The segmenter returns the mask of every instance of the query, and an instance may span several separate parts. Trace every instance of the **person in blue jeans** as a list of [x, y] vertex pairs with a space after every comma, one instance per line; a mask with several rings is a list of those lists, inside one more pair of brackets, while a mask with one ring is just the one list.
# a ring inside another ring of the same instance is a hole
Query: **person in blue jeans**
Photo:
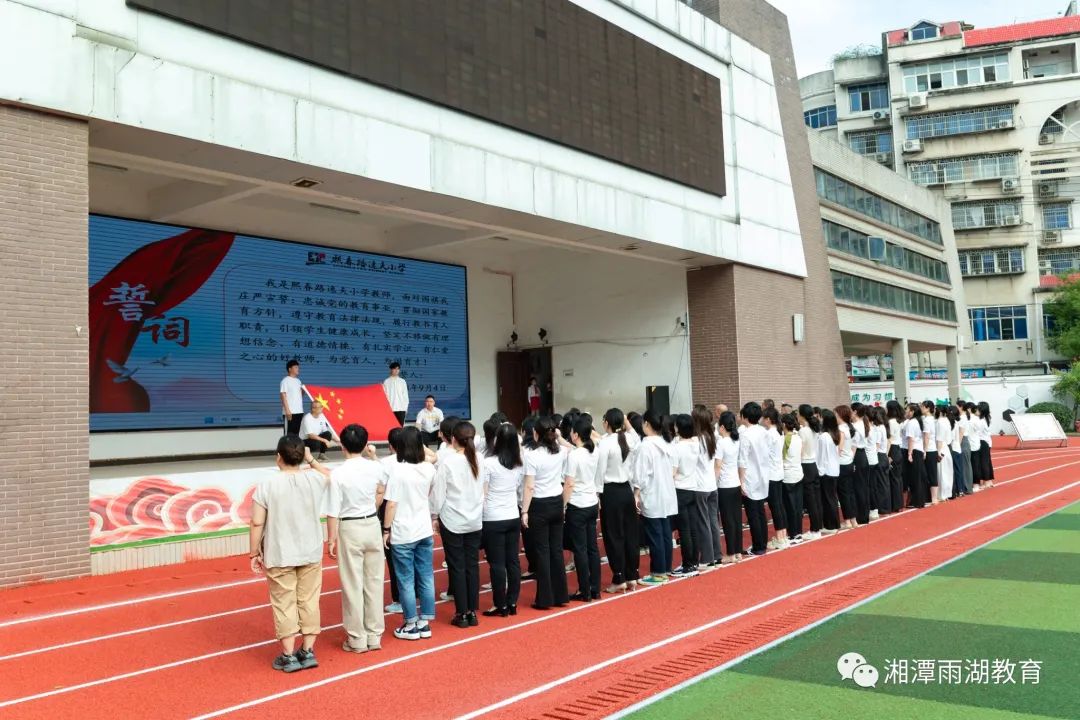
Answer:
[[662, 419], [653, 409], [645, 414], [643, 421], [644, 438], [635, 457], [632, 485], [635, 493], [635, 503], [644, 519], [644, 527], [650, 554], [650, 574], [640, 581], [647, 585], [662, 584], [668, 580], [672, 569], [672, 533], [670, 517], [679, 511], [674, 482], [675, 462], [672, 446], [662, 435]]
[[435, 618], [435, 597], [432, 559], [434, 545], [430, 495], [435, 472], [435, 466], [425, 460], [425, 453], [420, 432], [416, 427], [406, 427], [401, 430], [399, 462], [389, 467], [385, 494], [386, 506], [383, 524], [383, 540], [391, 550], [404, 622], [393, 634], [399, 639], [412, 641], [433, 636], [429, 621]]

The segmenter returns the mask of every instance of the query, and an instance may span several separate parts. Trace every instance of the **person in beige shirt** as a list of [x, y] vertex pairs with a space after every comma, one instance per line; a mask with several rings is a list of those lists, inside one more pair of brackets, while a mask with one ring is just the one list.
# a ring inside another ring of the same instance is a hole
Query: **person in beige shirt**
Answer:
[[[286, 435], [278, 441], [276, 461], [279, 472], [258, 484], [254, 493], [250, 534], [250, 560], [252, 571], [267, 576], [276, 637], [281, 642], [282, 654], [273, 660], [273, 668], [288, 673], [318, 666], [313, 647], [320, 630], [319, 601], [322, 583], [323, 532], [320, 518], [323, 500], [328, 484], [328, 469], [316, 462], [297, 435]], [[301, 649], [296, 649], [297, 634], [302, 636]], [[300, 467], [305, 461], [309, 464], [308, 470]]]

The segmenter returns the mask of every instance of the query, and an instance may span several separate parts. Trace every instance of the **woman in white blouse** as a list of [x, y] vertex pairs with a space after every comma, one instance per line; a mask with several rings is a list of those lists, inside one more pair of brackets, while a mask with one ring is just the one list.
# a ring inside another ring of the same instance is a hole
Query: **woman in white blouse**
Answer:
[[938, 453], [938, 448], [936, 414], [936, 406], [933, 401], [927, 400], [921, 403], [920, 408], [922, 419], [922, 426], [924, 437], [924, 457], [926, 476], [926, 480], [929, 490], [927, 498], [932, 504], [936, 504], [938, 500], [940, 464], [940, 457]]
[[496, 431], [493, 444], [493, 454], [483, 459], [481, 467], [484, 490], [483, 527], [483, 545], [490, 571], [494, 607], [482, 613], [487, 617], [516, 615], [521, 581], [519, 546], [520, 521], [518, 497], [524, 482], [524, 468], [517, 432], [511, 424], [503, 424]]
[[905, 457], [904, 476], [905, 485], [908, 493], [907, 508], [920, 509], [924, 507], [927, 499], [927, 487], [925, 461], [923, 449], [925, 441], [921, 407], [914, 403], [907, 405], [906, 418], [902, 434]]
[[992, 415], [988, 402], [982, 401], [977, 404], [977, 416], [974, 423], [980, 442], [979, 452], [980, 466], [980, 477], [983, 488], [994, 487], [994, 472], [991, 455], [992, 441], [992, 434], [991, 429]]
[[799, 434], [802, 444], [803, 500], [809, 520], [810, 530], [806, 535], [806, 539], [818, 539], [823, 526], [821, 479], [817, 464], [817, 450], [821, 428], [819, 419], [814, 415], [812, 405], [802, 403], [798, 408]]
[[673, 446], [662, 437], [662, 421], [656, 410], [649, 410], [643, 417], [642, 425], [644, 438], [634, 458], [632, 481], [636, 502], [644, 519], [650, 557], [650, 575], [642, 579], [643, 583], [652, 585], [666, 582], [672, 568], [672, 532], [669, 518], [679, 512], [675, 492]]
[[454, 427], [451, 438], [451, 452], [440, 461], [434, 480], [432, 492], [432, 512], [438, 516], [448, 571], [450, 593], [453, 597], [456, 611], [451, 623], [462, 628], [478, 625], [477, 613], [479, 601], [479, 552], [481, 544], [484, 494], [478, 458], [475, 447], [475, 428], [470, 422], [462, 421]]
[[623, 592], [635, 586], [639, 577], [639, 520], [630, 481], [633, 451], [640, 443], [640, 438], [620, 409], [612, 408], [605, 413], [603, 420], [604, 435], [597, 448], [597, 477], [601, 487], [601, 530], [609, 565], [612, 572], [612, 584], [605, 589], [609, 593]]
[[783, 429], [783, 466], [784, 470], [783, 487], [783, 498], [788, 537], [792, 540], [801, 539], [802, 534], [803, 498], [802, 439], [798, 433], [799, 425], [794, 414], [781, 415], [781, 425]]
[[857, 509], [855, 491], [856, 474], [854, 461], [857, 448], [855, 444], [856, 429], [854, 422], [854, 414], [851, 408], [845, 404], [835, 407], [835, 413], [839, 422], [839, 428], [842, 438], [839, 454], [840, 472], [838, 486], [839, 501], [843, 520], [841, 524], [841, 529], [852, 529], [856, 527], [856, 519]]
[[743, 554], [742, 505], [742, 491], [738, 471], [739, 437], [736, 415], [726, 410], [718, 419], [717, 430], [720, 437], [717, 447], [717, 457], [720, 464], [719, 476], [717, 481], [719, 513], [727, 554], [721, 556], [721, 564], [729, 564], [740, 560]]
[[823, 527], [821, 534], [825, 536], [837, 533], [840, 526], [838, 511], [838, 482], [840, 471], [840, 454], [849, 440], [840, 429], [837, 416], [832, 410], [821, 409], [822, 431], [818, 436], [817, 463], [821, 481]]
[[563, 561], [563, 543], [564, 521], [562, 495], [567, 451], [559, 443], [557, 426], [551, 417], [541, 417], [536, 424], [533, 435], [538, 447], [525, 452], [525, 486], [522, 507], [522, 523], [528, 530], [534, 545], [536, 564], [533, 568], [536, 582], [536, 593], [532, 608], [541, 610], [565, 606], [568, 602], [568, 593]]
[[903, 509], [904, 473], [904, 451], [902, 447], [902, 427], [905, 421], [903, 408], [897, 400], [889, 400], [886, 406], [889, 446], [889, 477], [890, 507], [893, 512], [898, 512]]
[[937, 442], [939, 457], [939, 485], [937, 498], [940, 503], [949, 500], [953, 497], [955, 479], [955, 469], [953, 463], [951, 446], [954, 432], [953, 424], [949, 412], [951, 408], [947, 406], [939, 406], [936, 410]]
[[568, 599], [586, 602], [600, 599], [600, 556], [597, 544], [596, 529], [599, 506], [597, 467], [598, 456], [593, 440], [593, 427], [590, 419], [583, 415], [575, 419], [570, 435], [574, 448], [568, 454], [562, 495], [564, 504], [569, 548], [573, 554], [579, 589]]

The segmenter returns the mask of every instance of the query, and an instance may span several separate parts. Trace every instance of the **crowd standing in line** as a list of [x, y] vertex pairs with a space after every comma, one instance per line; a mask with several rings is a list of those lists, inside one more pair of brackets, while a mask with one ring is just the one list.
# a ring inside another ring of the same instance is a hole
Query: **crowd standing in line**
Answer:
[[[299, 436], [286, 434], [276, 447], [279, 472], [256, 487], [251, 532], [251, 569], [267, 575], [276, 632], [282, 651], [272, 666], [286, 672], [317, 666], [313, 645], [318, 635], [323, 541], [320, 513], [326, 499], [328, 552], [339, 564], [346, 652], [363, 653], [381, 649], [385, 612], [403, 615], [392, 635], [408, 642], [432, 637], [436, 599], [433, 558], [436, 531], [445, 550], [449, 589], [441, 596], [456, 607], [450, 624], [463, 628], [478, 626], [478, 613], [490, 618], [516, 616], [523, 580], [533, 580], [532, 608], [547, 610], [690, 576], [766, 554], [772, 550], [858, 528], [902, 509], [918, 509], [993, 487], [991, 412], [987, 403], [848, 405], [826, 408], [747, 402], [736, 415], [724, 405], [694, 407], [692, 413], [663, 416], [651, 410], [642, 415], [611, 408], [598, 420], [573, 408], [564, 415], [528, 417], [519, 429], [498, 412], [485, 422], [480, 434], [471, 422], [441, 415], [430, 396], [416, 424], [390, 431], [390, 455], [378, 460], [365, 428], [354, 424], [343, 428], [338, 439], [346, 460], [333, 470], [323, 465]], [[480, 554], [490, 566], [492, 606], [480, 612]], [[602, 586], [598, 524], [612, 581]], [[384, 571], [389, 573], [393, 604], [382, 608]], [[642, 547], [649, 555], [647, 575], [640, 575]], [[523, 573], [519, 558], [523, 548], [528, 569]], [[749, 528], [750, 547], [744, 547], [744, 526]], [[571, 569], [576, 587], [567, 587]]]

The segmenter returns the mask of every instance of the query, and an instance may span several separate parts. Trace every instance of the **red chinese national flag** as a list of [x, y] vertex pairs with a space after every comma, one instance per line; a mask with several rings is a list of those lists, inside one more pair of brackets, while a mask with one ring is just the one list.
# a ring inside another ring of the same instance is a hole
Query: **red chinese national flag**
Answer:
[[308, 385], [306, 387], [312, 398], [326, 404], [325, 413], [332, 427], [340, 434], [344, 427], [353, 423], [359, 424], [367, 429], [370, 441], [386, 441], [390, 430], [399, 425], [394, 415], [381, 385], [376, 385], [348, 388]]

